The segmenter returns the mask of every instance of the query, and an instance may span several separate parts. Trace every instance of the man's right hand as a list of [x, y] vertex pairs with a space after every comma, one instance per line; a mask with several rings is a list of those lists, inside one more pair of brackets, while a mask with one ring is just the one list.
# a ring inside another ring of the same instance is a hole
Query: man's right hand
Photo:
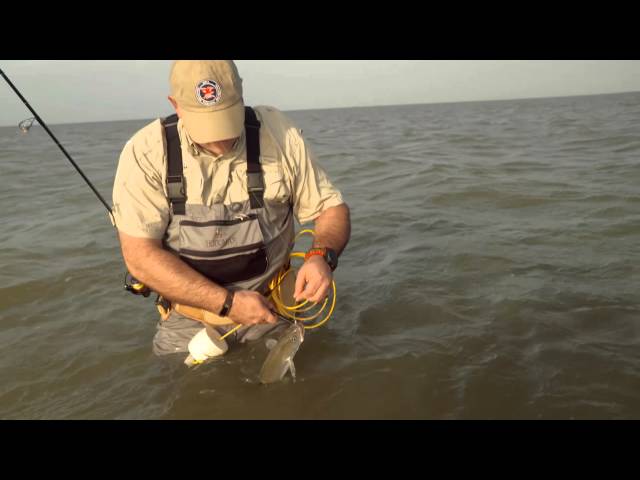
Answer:
[[236, 323], [246, 325], [252, 325], [262, 323], [277, 323], [277, 316], [271, 310], [272, 306], [266, 298], [258, 292], [246, 290], [241, 290], [235, 292], [231, 309], [229, 310], [228, 317]]

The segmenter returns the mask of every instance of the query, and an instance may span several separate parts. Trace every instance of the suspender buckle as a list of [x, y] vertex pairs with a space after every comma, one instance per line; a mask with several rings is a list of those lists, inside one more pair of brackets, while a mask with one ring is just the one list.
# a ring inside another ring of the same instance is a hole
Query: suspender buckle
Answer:
[[167, 176], [167, 187], [169, 199], [173, 202], [175, 200], [185, 199], [185, 192], [184, 177], [180, 175], [181, 176]]
[[247, 184], [248, 192], [251, 193], [260, 192], [264, 191], [265, 186], [264, 185], [264, 181], [263, 177], [262, 172], [247, 172]]

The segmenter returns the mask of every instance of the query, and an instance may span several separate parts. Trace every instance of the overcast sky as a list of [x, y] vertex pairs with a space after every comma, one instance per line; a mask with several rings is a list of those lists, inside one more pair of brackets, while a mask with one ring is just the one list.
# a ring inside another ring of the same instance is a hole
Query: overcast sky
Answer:
[[[250, 105], [272, 105], [284, 110], [297, 110], [360, 106], [387, 105], [564, 96], [640, 91], [640, 61], [401, 61], [327, 61], [311, 60], [297, 61], [239, 60], [237, 66], [243, 79], [245, 102]], [[0, 61], [0, 65], [47, 124], [93, 121], [154, 118], [171, 112], [167, 99], [170, 61]], [[14, 125], [31, 115], [4, 81], [0, 79], [0, 125]]]

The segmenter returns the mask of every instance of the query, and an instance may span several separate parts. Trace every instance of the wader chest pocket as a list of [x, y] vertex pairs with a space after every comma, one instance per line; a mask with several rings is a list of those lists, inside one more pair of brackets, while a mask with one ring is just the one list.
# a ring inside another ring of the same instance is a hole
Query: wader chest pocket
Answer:
[[183, 261], [199, 272], [220, 285], [249, 280], [265, 273], [268, 267], [268, 260], [262, 232], [256, 214], [240, 214], [231, 219], [203, 221], [184, 220], [180, 221], [180, 256]]

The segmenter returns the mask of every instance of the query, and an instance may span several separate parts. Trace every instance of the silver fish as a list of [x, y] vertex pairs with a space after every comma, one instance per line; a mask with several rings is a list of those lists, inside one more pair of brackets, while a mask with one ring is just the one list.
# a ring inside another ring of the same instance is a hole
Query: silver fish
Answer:
[[272, 339], [267, 340], [266, 344], [270, 351], [260, 371], [260, 382], [265, 384], [281, 381], [289, 370], [295, 381], [295, 368], [293, 359], [304, 339], [304, 327], [300, 322], [296, 322], [287, 329], [277, 341]]

